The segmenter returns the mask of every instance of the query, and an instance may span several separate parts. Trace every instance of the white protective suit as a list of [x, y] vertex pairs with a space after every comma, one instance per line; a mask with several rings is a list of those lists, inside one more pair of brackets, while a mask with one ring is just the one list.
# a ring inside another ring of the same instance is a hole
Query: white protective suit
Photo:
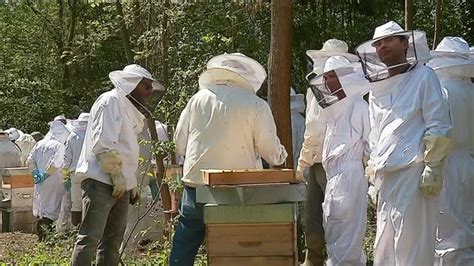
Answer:
[[31, 151], [36, 143], [36, 142], [31, 135], [27, 134], [15, 128], [11, 128], [5, 131], [9, 134], [10, 139], [15, 142], [16, 146], [17, 144], [21, 151], [21, 165], [18, 166], [26, 166], [26, 161]]
[[136, 78], [135, 82], [121, 83], [115, 82], [111, 75], [111, 79], [115, 86], [115, 88], [100, 95], [92, 107], [90, 113], [90, 120], [87, 126], [84, 142], [76, 170], [76, 175], [81, 181], [85, 178], [90, 178], [109, 185], [113, 185], [108, 174], [103, 173], [100, 169], [97, 158], [97, 154], [113, 150], [118, 151], [122, 163], [121, 170], [127, 182], [126, 189], [129, 190], [137, 186], [136, 172], [138, 167], [139, 149], [139, 145], [137, 139], [137, 135], [141, 132], [144, 125], [144, 117], [131, 102], [126, 97], [136, 86], [140, 82], [141, 78]]
[[14, 142], [20, 147], [21, 151], [21, 160], [22, 166], [26, 166], [26, 161], [31, 151], [36, 143], [36, 142], [33, 137], [29, 134], [23, 134]]
[[369, 102], [370, 123], [372, 129], [370, 137], [371, 148], [370, 161], [374, 164], [375, 175], [374, 184], [379, 190], [379, 198], [377, 214], [377, 234], [375, 242], [375, 265], [427, 265], [433, 263], [433, 258], [428, 255], [434, 247], [436, 220], [439, 204], [437, 197], [424, 197], [419, 190], [420, 177], [424, 167], [424, 153], [425, 147], [423, 141], [424, 135], [446, 136], [450, 127], [450, 119], [448, 106], [446, 100], [443, 96], [437, 77], [431, 69], [421, 65], [410, 71], [376, 83], [370, 93]]
[[432, 53], [434, 58], [428, 65], [434, 69], [448, 98], [449, 105], [452, 121], [452, 127], [449, 136], [453, 141], [454, 145], [452, 153], [447, 157], [444, 169], [445, 180], [441, 194], [441, 207], [438, 221], [437, 240], [435, 254], [435, 265], [468, 265], [474, 263], [474, 204], [474, 117], [474, 106], [471, 101], [474, 97], [474, 85], [470, 79], [474, 74], [474, 60], [469, 60], [469, 45], [459, 37], [445, 37]]
[[292, 136], [294, 168], [298, 167], [297, 166], [301, 150], [304, 141], [305, 123], [305, 119], [302, 114], [305, 110], [304, 95], [302, 94], [296, 94], [292, 88], [290, 96], [291, 100], [290, 104], [291, 114]]
[[[321, 109], [311, 89], [308, 89], [306, 95], [306, 100], [307, 104], [306, 108], [305, 125], [304, 139], [300, 153], [297, 168], [299, 171], [303, 171], [316, 163], [321, 163], [322, 159], [322, 152], [323, 142], [326, 130], [325, 123], [318, 119]], [[330, 56], [343, 56], [352, 63], [359, 61], [359, 58], [353, 54], [348, 53], [348, 48], [347, 43], [336, 39], [329, 39], [324, 44], [322, 50], [308, 50], [306, 53], [312, 62], [313, 70], [306, 77], [308, 81], [317, 76], [323, 73], [323, 70], [325, 62]]]
[[45, 217], [54, 221], [58, 219], [60, 212], [62, 198], [65, 191], [63, 181], [62, 168], [64, 164], [65, 145], [64, 144], [70, 132], [67, 129], [64, 124], [58, 121], [51, 122], [50, 129], [46, 137], [36, 144], [30, 154], [27, 160], [27, 164], [31, 170], [35, 169], [42, 173], [48, 172], [48, 176], [43, 182], [34, 185], [33, 208], [33, 215], [40, 218]]
[[89, 115], [88, 113], [81, 113], [77, 120], [71, 121], [71, 128], [72, 132], [68, 138], [66, 142], [65, 162], [64, 166], [68, 169], [71, 175], [71, 207], [69, 211], [79, 212], [82, 210], [81, 181], [76, 177], [75, 173], [78, 163], [84, 141]]
[[[262, 66], [257, 62], [241, 54], [226, 54], [212, 58], [207, 65], [207, 69], [199, 78], [200, 89], [190, 100], [181, 114], [174, 137], [177, 154], [186, 156], [183, 169], [183, 181], [186, 185], [195, 187], [203, 184], [201, 169], [262, 169], [262, 158], [272, 165], [284, 164], [287, 154], [276, 133], [276, 128], [270, 108], [264, 100], [256, 96], [255, 92], [259, 89], [265, 78], [266, 74]], [[264, 73], [259, 76], [254, 74]]]
[[0, 168], [13, 167], [17, 167], [21, 166], [21, 152], [17, 145], [14, 144], [10, 139], [8, 133], [0, 130]]
[[[405, 31], [396, 23], [391, 21], [376, 28], [373, 39], [362, 44], [356, 48], [357, 52], [361, 59], [368, 79], [374, 81], [371, 85], [369, 97], [369, 116], [371, 129], [369, 143], [371, 152], [366, 172], [375, 186], [379, 189], [377, 212], [377, 230], [374, 251], [374, 265], [432, 265], [434, 261], [433, 251], [435, 244], [435, 236], [437, 216], [439, 209], [438, 196], [428, 196], [425, 186], [435, 188], [439, 183], [429, 182], [435, 177], [424, 172], [433, 165], [430, 157], [432, 149], [438, 149], [435, 153], [442, 158], [447, 155], [447, 150], [432, 147], [432, 138], [445, 141], [451, 125], [448, 104], [443, 94], [437, 77], [433, 70], [422, 65], [430, 56], [425, 33], [421, 31]], [[391, 77], [389, 68], [381, 62], [373, 46], [374, 42], [390, 36], [405, 36], [408, 40], [408, 49], [406, 55], [408, 71]], [[442, 176], [437, 175], [435, 180], [442, 180]], [[436, 171], [443, 164], [437, 164]]]
[[[368, 92], [368, 83], [360, 70], [358, 72], [339, 77], [342, 88], [347, 96], [330, 106], [320, 110], [319, 119], [320, 123], [325, 123], [326, 133], [323, 140], [322, 163], [326, 173], [327, 181], [323, 206], [323, 221], [328, 257], [325, 265], [366, 265], [366, 257], [363, 251], [363, 246], [366, 227], [367, 191], [367, 182], [364, 176], [364, 159], [368, 154], [368, 138], [370, 129], [369, 124], [368, 105], [361, 97]], [[351, 66], [348, 60], [340, 56], [334, 56], [327, 59], [324, 69], [326, 73], [338, 65], [346, 67]], [[309, 83], [314, 83], [317, 78]]]

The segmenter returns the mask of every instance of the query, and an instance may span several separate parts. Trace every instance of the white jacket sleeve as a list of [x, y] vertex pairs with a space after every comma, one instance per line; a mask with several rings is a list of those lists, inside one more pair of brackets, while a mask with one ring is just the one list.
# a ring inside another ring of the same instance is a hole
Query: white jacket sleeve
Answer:
[[120, 111], [120, 106], [118, 100], [112, 98], [98, 108], [95, 116], [90, 118], [91, 128], [92, 150], [94, 154], [97, 154], [113, 150], [118, 150], [119, 135], [121, 131], [121, 127], [123, 122]]
[[74, 133], [71, 133], [68, 138], [65, 145], [65, 146], [64, 167], [70, 170], [70, 171], [74, 171], [76, 169], [72, 169], [73, 155], [74, 151], [73, 150], [75, 140], [75, 136], [76, 137]]
[[31, 172], [32, 171], [35, 169], [37, 169], [37, 165], [35, 160], [35, 156], [37, 148], [37, 144], [35, 144], [33, 148], [29, 154], [29, 155], [26, 161], [26, 164]]
[[354, 108], [354, 114], [353, 118], [351, 122], [352, 126], [359, 136], [361, 136], [365, 144], [364, 149], [364, 161], [368, 157], [370, 153], [369, 140], [370, 127], [369, 116], [369, 107], [367, 103], [362, 99], [356, 103], [356, 108]]
[[255, 146], [257, 153], [271, 165], [280, 165], [284, 163], [288, 155], [284, 147], [281, 143], [277, 135], [275, 122], [269, 106], [267, 103], [262, 100], [261, 102], [257, 102], [257, 107], [255, 116], [256, 118], [255, 122], [254, 135]]
[[311, 166], [315, 163], [318, 163], [322, 161], [322, 146], [324, 141], [324, 137], [326, 132], [326, 124], [319, 120], [319, 116], [321, 109], [314, 96], [310, 88], [307, 91], [307, 104], [305, 126], [304, 140], [301, 151], [298, 163], [297, 169], [301, 171], [305, 168]]
[[189, 133], [190, 107], [192, 102], [192, 98], [188, 103], [184, 110], [182, 112], [176, 127], [176, 130], [174, 134], [174, 141], [176, 145], [176, 155], [181, 155], [185, 156], [187, 145]]
[[425, 135], [440, 136], [447, 137], [449, 130], [451, 127], [451, 120], [449, 110], [449, 105], [447, 100], [444, 96], [438, 78], [434, 72], [430, 68], [426, 79], [422, 80], [423, 84], [422, 91], [423, 89], [422, 98], [422, 111], [424, 120], [426, 124], [426, 128]]

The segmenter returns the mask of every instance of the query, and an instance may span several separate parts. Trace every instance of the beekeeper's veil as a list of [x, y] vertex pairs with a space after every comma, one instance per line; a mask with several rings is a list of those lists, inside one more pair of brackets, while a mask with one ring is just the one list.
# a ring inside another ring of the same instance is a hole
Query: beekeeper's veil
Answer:
[[125, 66], [123, 70], [119, 70], [113, 71], [109, 73], [109, 78], [117, 90], [124, 95], [131, 99], [135, 102], [138, 109], [146, 116], [151, 115], [153, 110], [149, 110], [146, 106], [142, 105], [138, 100], [133, 98], [130, 94], [137, 86], [143, 78], [148, 79], [152, 81], [152, 87], [153, 95], [152, 104], [158, 105], [159, 100], [162, 98], [166, 90], [164, 86], [158, 81], [154, 79], [149, 71], [141, 66], [137, 64], [133, 64]]
[[207, 69], [199, 76], [199, 85], [200, 89], [205, 89], [214, 85], [233, 85], [237, 87], [241, 87], [255, 93], [258, 91], [264, 82], [267, 76], [265, 70], [262, 65], [255, 60], [240, 53], [233, 53], [229, 54], [225, 53], [214, 57], [209, 60], [207, 64]]
[[471, 52], [468, 43], [463, 39], [459, 37], [445, 37], [438, 45], [435, 50], [431, 51], [432, 58], [427, 65], [428, 66], [434, 69], [439, 77], [446, 77], [451, 78], [455, 77], [460, 78], [474, 78], [474, 52]]
[[348, 52], [348, 47], [347, 43], [341, 40], [335, 39], [329, 39], [324, 42], [323, 47], [319, 50], [307, 50], [306, 53], [308, 61], [309, 66], [309, 70], [307, 76], [306, 75], [307, 80], [310, 80], [316, 76], [322, 74], [325, 62], [329, 56], [343, 56], [352, 63], [354, 62], [358, 62], [359, 58], [355, 55]]
[[388, 67], [380, 60], [375, 48], [373, 44], [378, 41], [391, 36], [403, 36], [408, 38], [409, 45], [406, 56], [407, 62], [402, 64], [402, 65], [407, 64], [413, 66], [426, 63], [431, 58], [425, 32], [416, 30], [405, 31], [401, 26], [394, 22], [390, 21], [376, 28], [372, 39], [360, 45], [356, 48], [356, 52], [360, 59], [362, 64], [362, 68], [367, 79], [371, 82], [379, 81], [389, 77], [388, 69], [397, 67], [401, 65], [395, 65]]
[[[368, 92], [368, 84], [358, 63], [351, 63], [345, 56], [330, 56], [325, 62], [323, 70], [325, 72], [309, 80], [310, 89], [312, 90], [317, 102], [322, 109], [320, 116], [320, 119], [334, 118], [344, 111], [344, 106], [346, 106], [348, 102], [356, 96], [360, 97], [364, 95]], [[336, 75], [339, 82], [339, 88], [331, 88], [327, 85], [325, 76], [332, 72], [332, 73]]]

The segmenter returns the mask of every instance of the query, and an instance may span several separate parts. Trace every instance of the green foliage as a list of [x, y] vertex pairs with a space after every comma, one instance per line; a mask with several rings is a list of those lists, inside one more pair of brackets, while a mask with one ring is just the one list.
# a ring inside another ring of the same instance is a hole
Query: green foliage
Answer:
[[[270, 4], [265, 0], [263, 5], [238, 1], [213, 1], [207, 4], [191, 1], [180, 3], [173, 1], [168, 6], [162, 1], [146, 1], [142, 0], [122, 1], [124, 17], [119, 16], [116, 3], [76, 1], [75, 10], [70, 3], [74, 1], [62, 1], [62, 16], [57, 1], [44, 1], [34, 0], [8, 4], [0, 4], [0, 31], [3, 41], [0, 45], [0, 128], [16, 127], [28, 132], [39, 130], [45, 133], [48, 121], [60, 113], [74, 119], [82, 111], [88, 111], [99, 94], [111, 88], [107, 73], [127, 65], [120, 27], [121, 20], [125, 22], [134, 61], [147, 67], [160, 81], [166, 77], [167, 93], [154, 113], [159, 120], [169, 125], [175, 125], [188, 100], [198, 89], [197, 81], [207, 62], [212, 56], [226, 52], [240, 52], [255, 58], [265, 66], [268, 59], [270, 39]], [[304, 52], [309, 49], [319, 49], [327, 38], [338, 38], [347, 41], [351, 51], [360, 43], [371, 38], [374, 27], [392, 19], [403, 25], [404, 1], [400, 0], [389, 2], [378, 0], [346, 1], [332, 1], [300, 0], [293, 3], [293, 86], [300, 93], [306, 90], [307, 61]], [[472, 43], [473, 29], [472, 1], [451, 1], [443, 1], [442, 36], [450, 35], [461, 36]], [[434, 33], [434, 1], [415, 1], [415, 27], [426, 31], [430, 43]], [[73, 35], [71, 29], [73, 13], [77, 15]], [[164, 58], [168, 58], [168, 68], [165, 70]], [[258, 94], [266, 95], [265, 86]], [[167, 27], [163, 26], [165, 17]]]

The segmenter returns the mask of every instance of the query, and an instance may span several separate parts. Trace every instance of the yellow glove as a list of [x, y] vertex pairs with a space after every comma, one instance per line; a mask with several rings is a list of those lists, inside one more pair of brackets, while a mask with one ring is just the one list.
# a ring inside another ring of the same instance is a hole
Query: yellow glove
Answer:
[[452, 141], [448, 138], [439, 136], [434, 136], [428, 135], [424, 137], [425, 148], [424, 159], [425, 163], [425, 167], [422, 173], [420, 180], [420, 190], [424, 196], [438, 196], [441, 190], [443, 182], [443, 173], [444, 159], [451, 149], [452, 145]]
[[120, 198], [126, 191], [126, 185], [127, 183], [125, 178], [122, 173], [121, 168], [122, 162], [119, 155], [118, 151], [114, 150], [104, 152], [97, 155], [99, 167], [104, 173], [109, 175], [111, 182], [113, 185], [113, 189], [112, 196], [116, 198]]
[[68, 168], [62, 168], [62, 173], [64, 177], [70, 177], [71, 173]]

